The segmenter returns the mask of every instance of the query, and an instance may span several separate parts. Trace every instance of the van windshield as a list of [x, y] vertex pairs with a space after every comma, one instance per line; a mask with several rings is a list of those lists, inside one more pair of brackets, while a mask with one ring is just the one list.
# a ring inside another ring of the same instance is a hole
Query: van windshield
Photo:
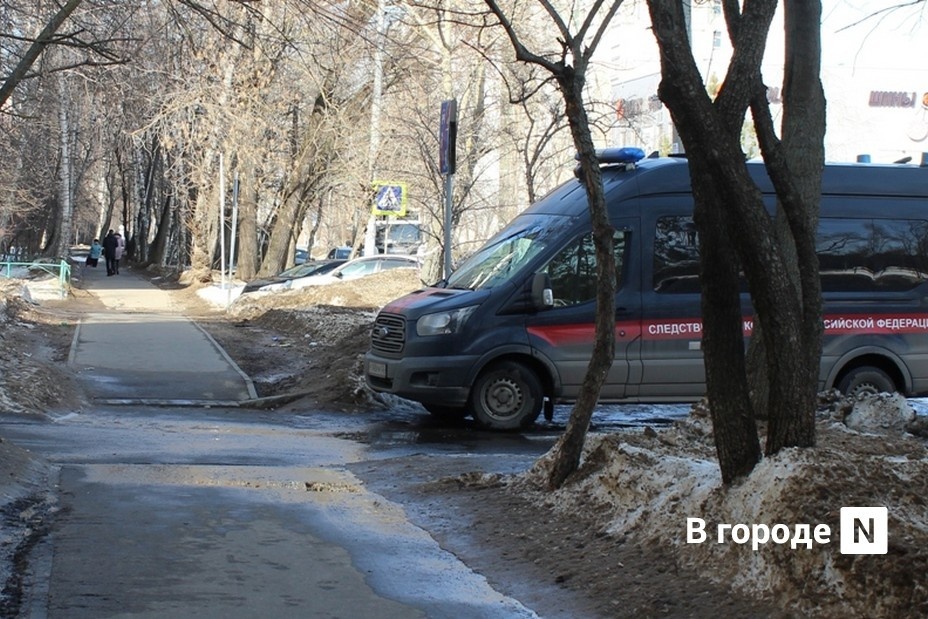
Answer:
[[550, 244], [562, 238], [561, 225], [569, 223], [570, 219], [561, 217], [536, 217], [505, 229], [480, 249], [465, 260], [448, 278], [447, 286], [453, 288], [479, 290], [492, 288], [508, 281], [518, 273]]

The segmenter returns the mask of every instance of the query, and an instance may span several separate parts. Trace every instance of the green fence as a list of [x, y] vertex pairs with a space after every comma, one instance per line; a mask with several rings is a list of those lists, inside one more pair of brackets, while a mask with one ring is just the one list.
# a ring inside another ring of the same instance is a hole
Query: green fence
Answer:
[[11, 278], [14, 267], [23, 267], [30, 270], [38, 269], [49, 273], [58, 277], [60, 294], [63, 298], [67, 297], [71, 279], [71, 266], [67, 261], [61, 260], [56, 263], [51, 261], [45, 262], [40, 261], [24, 262], [4, 261], [0, 262], [0, 276]]

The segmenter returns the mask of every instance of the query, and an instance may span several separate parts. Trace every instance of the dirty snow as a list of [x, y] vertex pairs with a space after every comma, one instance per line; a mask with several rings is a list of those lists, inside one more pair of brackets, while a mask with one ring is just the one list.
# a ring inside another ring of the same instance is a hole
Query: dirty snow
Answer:
[[[679, 565], [690, 567], [747, 593], [774, 598], [782, 608], [808, 616], [916, 617], [928, 614], [928, 452], [925, 441], [907, 433], [895, 420], [911, 418], [912, 407], [902, 398], [885, 394], [864, 402], [844, 403], [820, 415], [816, 449], [786, 449], [762, 460], [748, 478], [724, 488], [712, 450], [711, 431], [700, 416], [693, 416], [660, 432], [590, 435], [580, 471], [561, 489], [551, 494], [537, 490], [545, 467], [540, 462], [533, 471], [509, 480], [513, 492], [528, 493], [546, 507], [566, 513], [582, 509], [598, 514], [602, 532], [674, 549]], [[889, 513], [889, 552], [885, 555], [841, 555], [840, 550], [839, 508], [852, 506], [887, 506]], [[793, 548], [791, 543], [740, 544], [733, 541], [729, 528], [725, 544], [717, 541], [718, 524], [787, 525], [792, 533], [796, 524], [827, 525], [831, 532], [830, 543]], [[687, 543], [687, 518], [700, 518], [706, 522], [707, 543]], [[856, 431], [845, 423], [852, 414], [866, 430]]]

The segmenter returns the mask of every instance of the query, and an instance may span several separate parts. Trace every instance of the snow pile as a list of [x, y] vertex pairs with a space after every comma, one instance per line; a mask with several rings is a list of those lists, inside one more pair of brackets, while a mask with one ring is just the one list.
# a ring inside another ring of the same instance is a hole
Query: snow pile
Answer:
[[309, 307], [302, 311], [270, 310], [258, 316], [254, 322], [261, 326], [300, 337], [303, 344], [311, 347], [326, 346], [341, 346], [343, 355], [363, 353], [366, 349], [355, 351], [353, 347], [349, 349], [348, 343], [360, 334], [365, 345], [369, 340], [369, 332], [374, 320], [376, 313], [372, 311], [362, 311], [344, 308], [337, 306], [320, 305]]
[[844, 420], [845, 424], [850, 428], [863, 432], [888, 433], [897, 433], [905, 430], [908, 425], [915, 419], [915, 412], [902, 395], [897, 393], [891, 394], [884, 393], [874, 397], [862, 398], [854, 403], [851, 412]]
[[211, 285], [203, 286], [196, 289], [196, 295], [203, 301], [209, 305], [216, 308], [228, 308], [235, 300], [241, 296], [244, 285], [235, 285], [227, 283], [227, 284]]
[[[857, 431], [829, 418], [819, 422], [816, 449], [787, 449], [762, 461], [748, 478], [728, 488], [722, 486], [710, 434], [704, 429], [705, 421], [693, 417], [661, 432], [589, 436], [581, 467], [563, 488], [551, 494], [536, 490], [544, 463], [509, 483], [511, 490], [524, 493], [551, 509], [593, 516], [602, 533], [672, 550], [681, 564], [752, 595], [775, 600], [780, 607], [808, 616], [925, 616], [928, 612], [928, 455], [925, 442], [902, 432], [879, 435]], [[889, 547], [887, 555], [844, 555], [840, 553], [840, 507], [881, 505], [888, 508]], [[751, 542], [735, 543], [731, 528], [726, 528], [724, 544], [717, 540], [720, 525], [788, 525], [791, 539], [798, 525], [808, 525], [813, 547], [768, 541], [754, 549]], [[862, 426], [887, 432], [899, 424], [884, 421], [908, 418], [908, 405], [887, 396], [855, 409], [859, 418], [878, 419]], [[687, 543], [687, 518], [703, 519], [707, 538], [704, 543]], [[829, 543], [816, 543], [811, 534], [819, 524], [830, 529]]]
[[304, 309], [319, 305], [357, 308], [378, 309], [398, 298], [423, 286], [415, 269], [395, 269], [351, 280], [285, 291], [256, 294], [252, 293], [241, 295], [228, 307], [232, 315], [239, 318], [252, 318], [273, 309]]

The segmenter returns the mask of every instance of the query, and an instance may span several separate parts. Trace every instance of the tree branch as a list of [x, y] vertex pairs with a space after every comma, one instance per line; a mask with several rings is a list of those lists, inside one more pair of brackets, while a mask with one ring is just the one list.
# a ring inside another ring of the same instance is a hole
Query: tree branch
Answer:
[[70, 0], [55, 14], [38, 36], [17, 65], [10, 76], [0, 87], [0, 109], [5, 104], [18, 84], [25, 76], [44, 49], [51, 44], [55, 34], [64, 22], [82, 2], [82, 0]]

